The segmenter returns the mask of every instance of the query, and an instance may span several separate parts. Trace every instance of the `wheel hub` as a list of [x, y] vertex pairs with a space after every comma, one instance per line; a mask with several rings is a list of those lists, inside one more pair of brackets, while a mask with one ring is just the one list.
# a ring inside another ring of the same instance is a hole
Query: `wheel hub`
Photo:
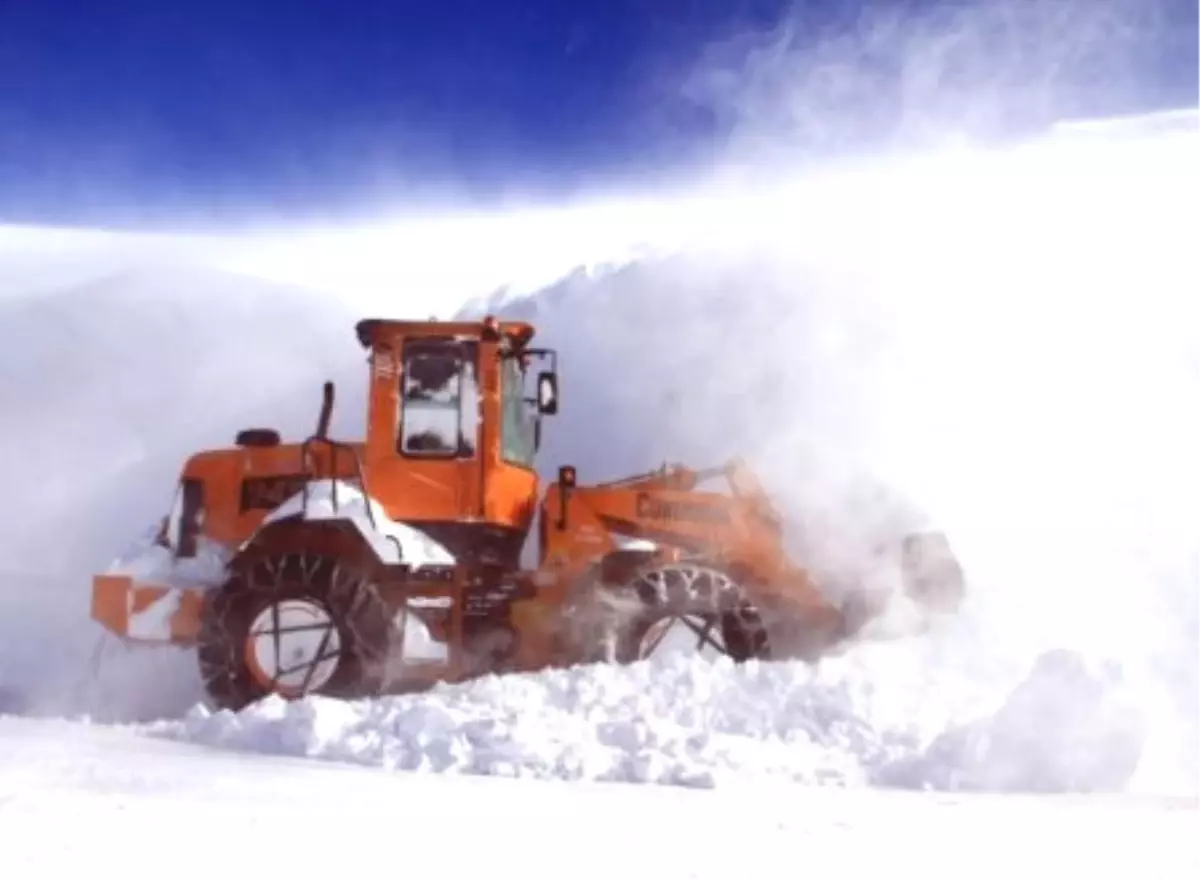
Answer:
[[638, 656], [644, 660], [652, 656], [677, 655], [684, 654], [709, 660], [728, 655], [728, 650], [724, 643], [722, 628], [715, 616], [692, 614], [664, 616], [650, 625], [638, 642]]
[[245, 652], [247, 667], [256, 680], [266, 688], [287, 697], [296, 697], [319, 689], [332, 678], [338, 666], [341, 647], [340, 636], [328, 611], [318, 603], [307, 600], [291, 599], [272, 604], [265, 608], [255, 617], [246, 639]]

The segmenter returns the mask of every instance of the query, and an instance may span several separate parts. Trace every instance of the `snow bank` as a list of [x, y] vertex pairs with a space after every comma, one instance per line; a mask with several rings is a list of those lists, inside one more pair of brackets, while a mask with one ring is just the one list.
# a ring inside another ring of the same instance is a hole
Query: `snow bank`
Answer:
[[185, 719], [149, 726], [147, 734], [219, 747], [357, 763], [391, 770], [706, 786], [768, 781], [844, 786], [869, 784], [950, 790], [1067, 791], [1121, 790], [1129, 781], [1141, 755], [1144, 719], [1117, 682], [1086, 669], [1078, 655], [1044, 659], [994, 715], [973, 719], [969, 713], [985, 711], [967, 680], [946, 672], [935, 677], [895, 659], [907, 649], [887, 647], [816, 670], [794, 663], [699, 663], [678, 655], [623, 667], [584, 667], [442, 687], [426, 694], [350, 703], [314, 698], [291, 704], [273, 699], [235, 714], [195, 708]]
[[[312, 432], [324, 379], [338, 380], [340, 394], [333, 431], [345, 432], [361, 421], [364, 396], [353, 324], [358, 314], [337, 300], [218, 272], [183, 258], [183, 243], [159, 250], [136, 236], [62, 237], [48, 230], [40, 246], [32, 234], [0, 230], [0, 284], [9, 294], [0, 299], [0, 408], [18, 429], [0, 434], [0, 458], [16, 465], [5, 472], [7, 500], [0, 513], [0, 703], [43, 714], [90, 712], [101, 718], [147, 718], [183, 712], [199, 695], [194, 658], [184, 652], [131, 650], [118, 645], [88, 619], [92, 574], [130, 562], [131, 542], [146, 565], [144, 536], [169, 512], [183, 458], [199, 447], [231, 445], [237, 429], [266, 424], [292, 437]], [[37, 256], [57, 271], [33, 272]]]

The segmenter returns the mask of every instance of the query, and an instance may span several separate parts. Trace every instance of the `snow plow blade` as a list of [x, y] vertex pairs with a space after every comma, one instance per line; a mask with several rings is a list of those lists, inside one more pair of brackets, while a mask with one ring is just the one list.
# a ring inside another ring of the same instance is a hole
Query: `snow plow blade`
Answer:
[[907, 535], [902, 545], [902, 568], [905, 590], [910, 599], [929, 612], [947, 615], [956, 612], [965, 598], [966, 588], [965, 574], [945, 535], [934, 530]]
[[203, 598], [203, 591], [136, 582], [130, 575], [105, 574], [93, 576], [91, 616], [107, 630], [122, 639], [131, 643], [170, 644], [189, 646], [195, 643], [199, 631]]

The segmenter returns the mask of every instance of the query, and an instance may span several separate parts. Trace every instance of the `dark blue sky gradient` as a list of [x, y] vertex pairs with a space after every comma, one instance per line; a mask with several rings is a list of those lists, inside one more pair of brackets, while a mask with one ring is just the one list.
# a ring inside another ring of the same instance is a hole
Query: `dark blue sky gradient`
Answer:
[[[800, 23], [798, 48], [846, 31], [864, 3], [786, 3], [781, 0], [359, 0], [201, 0], [148, 0], [102, 3], [59, 0], [0, 0], [0, 221], [129, 222], [189, 212], [211, 217], [234, 212], [333, 214], [359, 205], [452, 194], [464, 200], [527, 192], [554, 193], [608, 178], [651, 174], [673, 165], [696, 163], [717, 152], [739, 118], [687, 97], [688, 73], [723, 40], [773, 27], [786, 12]], [[1061, 92], [1052, 111], [1113, 112], [1196, 103], [1196, 3], [1183, 0], [1142, 0], [1144, 30], [1097, 41], [1084, 56], [1050, 60], [1051, 47], [1022, 45], [1019, 32], [999, 34], [995, 43], [1009, 58], [1024, 57], [1034, 79], [1052, 67]], [[966, 4], [904, 1], [876, 6], [925, 13]], [[888, 125], [863, 130], [867, 139]]]

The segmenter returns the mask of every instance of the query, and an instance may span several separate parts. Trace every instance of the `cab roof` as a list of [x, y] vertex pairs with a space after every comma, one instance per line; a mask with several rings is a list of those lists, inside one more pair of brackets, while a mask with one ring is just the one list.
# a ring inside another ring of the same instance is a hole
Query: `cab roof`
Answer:
[[440, 321], [433, 319], [426, 321], [410, 321], [379, 318], [366, 318], [357, 322], [355, 329], [358, 340], [364, 348], [370, 348], [380, 342], [392, 340], [397, 337], [439, 335], [463, 336], [485, 338], [492, 334], [508, 336], [519, 346], [525, 346], [533, 337], [536, 329], [525, 321], [501, 321], [490, 315], [478, 321]]

